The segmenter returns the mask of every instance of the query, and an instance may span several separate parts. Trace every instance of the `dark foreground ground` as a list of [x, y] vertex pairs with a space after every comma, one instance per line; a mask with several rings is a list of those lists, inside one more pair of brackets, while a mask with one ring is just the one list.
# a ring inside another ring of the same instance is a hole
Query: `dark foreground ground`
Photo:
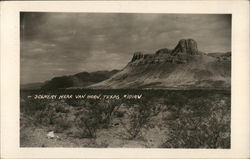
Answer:
[[[69, 90], [47, 91], [27, 91], [21, 91], [20, 108], [20, 147], [95, 147], [99, 148], [114, 147], [118, 148], [123, 147], [132, 148], [136, 147], [149, 148], [230, 148], [230, 133], [231, 95], [229, 90]], [[48, 138], [47, 134], [52, 131], [56, 134], [54, 138]], [[56, 99], [40, 99], [43, 98], [52, 98], [52, 95], [57, 95]], [[75, 99], [76, 95], [81, 95], [81, 98]], [[58, 97], [63, 94], [67, 95], [62, 98]], [[51, 95], [49, 96], [36, 96], [38, 95]]]

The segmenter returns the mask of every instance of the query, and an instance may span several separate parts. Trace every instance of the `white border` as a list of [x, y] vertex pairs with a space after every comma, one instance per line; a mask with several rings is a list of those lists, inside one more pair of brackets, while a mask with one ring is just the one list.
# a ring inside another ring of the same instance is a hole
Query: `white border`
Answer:
[[[48, 1], [24, 2], [1, 2], [1, 83], [1, 154], [3, 158], [53, 158], [57, 157], [64, 158], [248, 158], [250, 149], [249, 142], [250, 141], [249, 134], [249, 117], [250, 113], [249, 104], [249, 99], [250, 95], [249, 90], [249, 38], [249, 1], [167, 1], [88, 1], [74, 2], [58, 1], [54, 2]], [[232, 14], [232, 107], [232, 121], [231, 125], [232, 131], [231, 149], [150, 149], [128, 148], [101, 148], [97, 149], [93, 148], [19, 148], [19, 63], [19, 11], [68, 12], [122, 12], [126, 13], [130, 12], [137, 13], [211, 13], [223, 14], [227, 13]]]

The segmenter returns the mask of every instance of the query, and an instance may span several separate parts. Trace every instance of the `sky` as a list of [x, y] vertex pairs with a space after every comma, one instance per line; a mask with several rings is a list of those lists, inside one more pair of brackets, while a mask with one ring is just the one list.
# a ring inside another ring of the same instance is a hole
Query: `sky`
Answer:
[[231, 51], [231, 15], [219, 14], [152, 14], [144, 13], [140, 14], [130, 13], [71, 13], [27, 12], [20, 12], [20, 40], [21, 84], [39, 82], [43, 82], [56, 76], [69, 75], [85, 71], [90, 72], [105, 70], [122, 69], [131, 59], [134, 52], [141, 51], [147, 53], [153, 53], [159, 49], [164, 48], [174, 49], [180, 39], [184, 39], [191, 38], [197, 41], [199, 50], [207, 53], [212, 52], [224, 52]]

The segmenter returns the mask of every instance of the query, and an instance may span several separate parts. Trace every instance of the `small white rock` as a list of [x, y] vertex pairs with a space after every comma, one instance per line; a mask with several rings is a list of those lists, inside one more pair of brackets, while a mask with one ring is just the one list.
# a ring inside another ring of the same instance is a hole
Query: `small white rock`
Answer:
[[55, 136], [54, 131], [50, 131], [47, 135], [48, 140], [49, 139], [51, 139], [55, 138]]

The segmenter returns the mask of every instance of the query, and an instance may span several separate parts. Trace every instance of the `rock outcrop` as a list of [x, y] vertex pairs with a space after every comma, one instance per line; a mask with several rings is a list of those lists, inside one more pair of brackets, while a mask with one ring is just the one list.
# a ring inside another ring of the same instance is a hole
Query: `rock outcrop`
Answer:
[[157, 50], [155, 54], [157, 55], [162, 54], [171, 54], [172, 52], [172, 50], [167, 48], [165, 48]]
[[90, 88], [172, 88], [176, 89], [197, 88], [230, 88], [231, 84], [231, 53], [221, 54], [215, 57], [208, 54], [202, 52], [198, 50], [197, 43], [194, 39], [181, 39], [173, 50], [167, 48], [159, 49], [155, 53], [151, 54], [145, 54], [142, 52], [135, 52], [130, 62], [120, 71], [108, 79], [99, 83], [90, 86]]
[[141, 52], [135, 52], [131, 61], [133, 62], [134, 61], [140, 59], [144, 57], [144, 54]]
[[163, 48], [158, 50], [153, 54], [143, 54], [143, 52], [139, 51], [140, 52], [135, 52], [131, 61], [134, 65], [147, 64], [154, 64], [167, 62], [171, 63], [175, 63], [180, 64], [187, 63], [191, 57], [189, 56], [198, 55], [202, 55], [202, 53], [198, 50], [196, 41], [192, 39], [183, 39], [179, 41], [176, 47], [172, 50], [167, 48]]
[[180, 53], [184, 53], [192, 55], [198, 55], [199, 53], [197, 46], [197, 42], [195, 40], [191, 39], [182, 39], [182, 41], [181, 39], [175, 48], [172, 53], [173, 54], [175, 55]]

